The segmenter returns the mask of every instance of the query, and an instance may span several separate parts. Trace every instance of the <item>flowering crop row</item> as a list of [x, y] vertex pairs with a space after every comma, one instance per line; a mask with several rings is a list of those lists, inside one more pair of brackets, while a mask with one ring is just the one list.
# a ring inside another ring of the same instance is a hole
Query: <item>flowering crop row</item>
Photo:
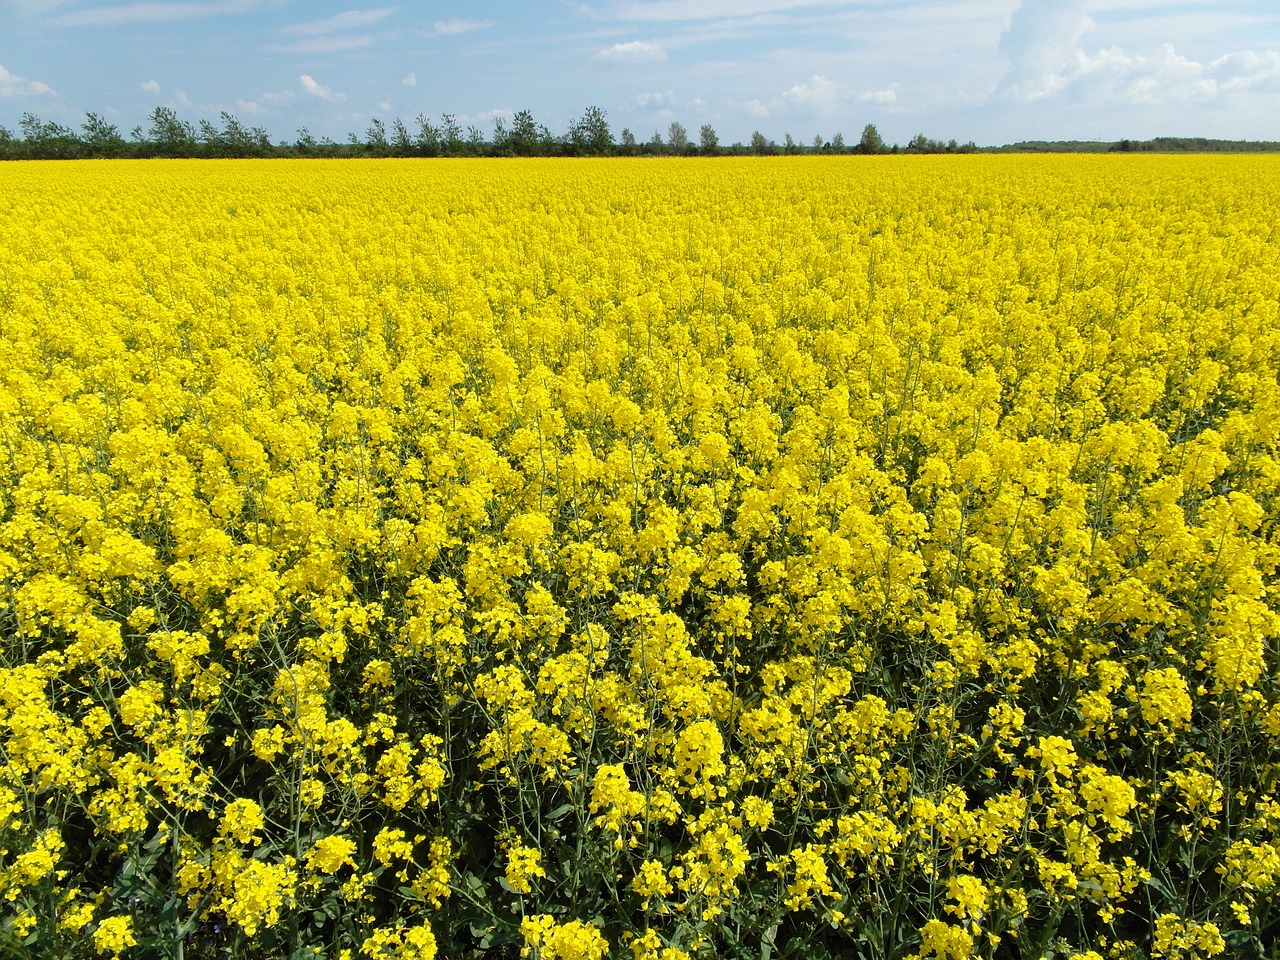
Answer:
[[1255, 956], [1280, 928], [1280, 720], [1277, 509], [1280, 486], [1280, 177], [1273, 159], [977, 158], [636, 163], [170, 162], [7, 166], [0, 191], [0, 946], [42, 957], [506, 957], [661, 960], [713, 957], [875, 958]]

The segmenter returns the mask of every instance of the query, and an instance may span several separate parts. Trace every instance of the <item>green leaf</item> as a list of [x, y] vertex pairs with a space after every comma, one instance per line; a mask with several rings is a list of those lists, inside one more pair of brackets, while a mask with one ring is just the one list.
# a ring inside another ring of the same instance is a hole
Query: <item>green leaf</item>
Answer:
[[778, 924], [774, 923], [764, 931], [761, 937], [760, 952], [760, 960], [771, 960], [778, 928]]
[[1158, 877], [1153, 876], [1145, 878], [1143, 882], [1154, 889], [1169, 901], [1173, 902], [1177, 900], [1176, 896]]

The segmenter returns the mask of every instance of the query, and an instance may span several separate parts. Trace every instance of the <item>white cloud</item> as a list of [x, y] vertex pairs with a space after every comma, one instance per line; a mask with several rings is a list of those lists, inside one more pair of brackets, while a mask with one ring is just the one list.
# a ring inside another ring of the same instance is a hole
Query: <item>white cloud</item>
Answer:
[[399, 7], [392, 6], [359, 10], [350, 10], [326, 17], [283, 27], [280, 32], [288, 35], [299, 36], [324, 36], [351, 29], [370, 26], [383, 20], [398, 11]]
[[661, 61], [666, 59], [666, 51], [659, 42], [634, 40], [623, 43], [618, 43], [597, 52], [592, 59], [607, 62], [637, 64]]
[[794, 85], [781, 95], [784, 100], [794, 105], [817, 111], [826, 111], [835, 107], [839, 98], [839, 87], [822, 75], [814, 75], [809, 82]]
[[370, 34], [357, 34], [355, 35], [319, 36], [281, 45], [267, 45], [265, 49], [274, 52], [299, 53], [332, 53], [364, 48], [372, 45], [377, 42], [378, 37]]
[[153, 79], [139, 84], [139, 90], [153, 94], [158, 94], [161, 89], [160, 84]]
[[458, 122], [465, 127], [472, 125], [480, 127], [491, 125], [493, 121], [500, 118], [509, 123], [514, 119], [514, 111], [510, 108], [494, 108], [472, 115], [463, 115], [458, 118]]
[[1130, 54], [1118, 47], [1105, 49], [1092, 56], [1080, 53], [1073, 64], [1056, 78], [1059, 86], [1074, 98], [1135, 104], [1203, 102], [1216, 99], [1225, 94], [1251, 90], [1275, 89], [1280, 78], [1280, 52], [1266, 51], [1262, 54], [1246, 51], [1226, 55], [1206, 64], [1181, 55], [1171, 44], [1163, 44], [1155, 54]]
[[[1204, 103], [1230, 94], [1280, 91], [1280, 54], [1276, 50], [1232, 52], [1208, 62], [1191, 59], [1167, 41], [1151, 52], [1136, 52], [1116, 44], [1088, 53], [1080, 41], [1095, 26], [1085, 12], [1085, 0], [1021, 0], [1000, 40], [1000, 50], [1010, 63], [992, 98], [1031, 102], [1049, 98], [1088, 105], [1138, 106]], [[1152, 6], [1152, 0], [1090, 0], [1090, 9], [1142, 9]]]
[[284, 107], [297, 100], [297, 94], [291, 91], [279, 91], [275, 92], [266, 92], [253, 99], [238, 98], [235, 102], [238, 109], [252, 116], [258, 116], [271, 113], [272, 108]]
[[392, 106], [389, 102], [383, 101], [378, 104], [380, 110], [385, 112], [389, 112], [392, 110]]
[[54, 92], [51, 87], [41, 81], [29, 80], [11, 73], [5, 68], [0, 65], [0, 97], [50, 95]]
[[868, 103], [886, 106], [891, 106], [896, 103], [897, 95], [895, 89], [891, 88], [862, 92], [855, 97], [856, 102], [863, 103]]
[[1280, 51], [1267, 50], [1260, 54], [1251, 50], [1230, 53], [1211, 62], [1208, 68], [1222, 91], [1253, 90], [1280, 91]]
[[412, 87], [416, 86], [417, 80], [415, 72], [412, 71], [402, 78], [402, 84], [408, 87]]
[[674, 103], [674, 92], [670, 90], [654, 92], [643, 92], [633, 97], [633, 103], [639, 108], [644, 109], [650, 107], [662, 107]]
[[238, 14], [250, 12], [264, 5], [265, 0], [219, 0], [215, 2], [180, 3], [176, 2], [142, 2], [100, 7], [93, 7], [67, 12], [51, 19], [49, 23], [55, 26], [77, 27], [86, 26], [110, 26], [131, 23], [170, 22]]
[[1070, 60], [1052, 72], [1037, 78], [1035, 84], [1015, 86], [997, 92], [1030, 102], [1052, 97], [1078, 103], [1135, 106], [1204, 103], [1231, 95], [1280, 92], [1280, 53], [1274, 50], [1233, 52], [1206, 63], [1192, 59], [1178, 52], [1172, 44], [1164, 43], [1153, 53], [1132, 53], [1119, 46], [1108, 47], [1091, 54], [1077, 48]]
[[754, 16], [806, 7], [839, 6], [838, 0], [656, 0], [631, 0], [615, 5], [614, 14], [618, 19], [641, 21], [679, 21], [702, 20]]
[[456, 35], [484, 29], [493, 26], [494, 21], [490, 20], [481, 21], [461, 19], [453, 19], [444, 21], [436, 21], [433, 26], [433, 32], [437, 35]]
[[302, 38], [288, 44], [267, 46], [268, 50], [275, 52], [300, 53], [333, 53], [365, 48], [377, 42], [378, 36], [367, 33], [352, 34], [346, 31], [373, 26], [397, 12], [400, 8], [395, 6], [365, 9], [353, 9], [326, 17], [281, 27], [279, 31], [282, 35]]
[[896, 103], [897, 95], [893, 87], [854, 94], [843, 89], [841, 85], [820, 74], [802, 83], [798, 83], [765, 101], [757, 98], [733, 104], [746, 114], [755, 118], [778, 117], [797, 119], [814, 116], [828, 116], [838, 113], [850, 104], [867, 104], [890, 107]]
[[1004, 90], [1016, 97], [1033, 98], [1047, 92], [1055, 74], [1074, 59], [1080, 40], [1092, 25], [1084, 9], [1084, 0], [1022, 0], [999, 39], [999, 51], [1008, 59], [1010, 66], [1001, 85]]
[[344, 94], [333, 91], [330, 87], [320, 84], [309, 75], [303, 74], [299, 79], [303, 88], [307, 93], [330, 102], [343, 102], [347, 99]]

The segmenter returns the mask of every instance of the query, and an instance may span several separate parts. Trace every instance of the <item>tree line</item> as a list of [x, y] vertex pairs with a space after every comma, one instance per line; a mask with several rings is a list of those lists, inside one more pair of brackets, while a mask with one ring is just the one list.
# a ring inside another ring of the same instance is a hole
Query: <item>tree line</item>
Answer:
[[202, 118], [197, 124], [181, 119], [171, 107], [158, 106], [150, 113], [146, 125], [135, 126], [127, 135], [100, 114], [88, 112], [78, 129], [40, 118], [31, 112], [22, 115], [17, 133], [0, 126], [0, 159], [46, 159], [191, 157], [217, 158], [398, 156], [403, 157], [709, 156], [734, 155], [933, 153], [976, 152], [974, 143], [940, 142], [918, 134], [904, 147], [886, 144], [874, 124], [866, 124], [857, 143], [848, 146], [840, 132], [801, 143], [787, 133], [780, 144], [755, 130], [748, 143], [722, 144], [712, 124], [702, 124], [695, 136], [678, 121], [642, 140], [625, 127], [616, 140], [603, 110], [591, 105], [561, 134], [554, 134], [527, 110], [494, 119], [491, 131], [463, 124], [452, 114], [443, 114], [437, 122], [421, 113], [411, 121], [372, 119], [362, 137], [352, 132], [342, 141], [313, 136], [306, 128], [298, 129], [294, 141], [275, 141], [262, 126], [246, 126], [234, 115], [223, 110], [217, 123]]

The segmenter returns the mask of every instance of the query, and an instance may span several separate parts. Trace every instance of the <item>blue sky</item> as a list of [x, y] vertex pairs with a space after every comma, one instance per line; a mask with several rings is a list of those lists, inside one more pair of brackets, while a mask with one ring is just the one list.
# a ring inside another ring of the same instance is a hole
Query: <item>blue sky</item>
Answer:
[[23, 112], [77, 127], [88, 110], [102, 114], [127, 132], [161, 104], [193, 122], [228, 112], [282, 140], [293, 140], [299, 127], [338, 140], [365, 130], [371, 118], [453, 115], [490, 133], [495, 119], [524, 108], [558, 134], [590, 104], [604, 108], [616, 136], [626, 126], [643, 141], [676, 120], [693, 132], [710, 122], [723, 143], [748, 140], [755, 129], [780, 142], [787, 133], [804, 142], [839, 131], [852, 143], [870, 121], [889, 142], [904, 142], [916, 133], [988, 144], [1040, 138], [1103, 139], [1173, 135], [1280, 140], [1280, 4], [1275, 0], [915, 0], [492, 0], [364, 5], [315, 0], [0, 0], [0, 124], [16, 131]]

